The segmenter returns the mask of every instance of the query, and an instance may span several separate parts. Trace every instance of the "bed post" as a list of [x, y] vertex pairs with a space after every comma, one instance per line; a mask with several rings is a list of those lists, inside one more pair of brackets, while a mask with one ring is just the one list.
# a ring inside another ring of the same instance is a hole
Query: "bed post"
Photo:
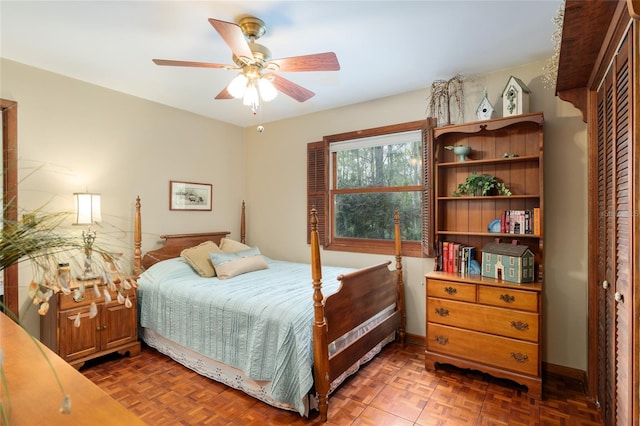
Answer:
[[243, 200], [241, 208], [241, 212], [240, 233], [240, 242], [244, 244], [246, 244], [246, 234], [245, 213], [245, 201]]
[[322, 276], [319, 246], [319, 238], [317, 226], [318, 222], [316, 208], [312, 207], [310, 216], [311, 232], [311, 263], [313, 286], [314, 291], [313, 296], [314, 315], [313, 336], [314, 370], [314, 378], [315, 388], [318, 395], [318, 409], [320, 413], [321, 422], [327, 421], [328, 405], [329, 377], [329, 363], [327, 335], [327, 325], [325, 320], [322, 287]]
[[404, 288], [402, 266], [401, 243], [400, 221], [398, 208], [397, 210], [396, 208], [394, 216], [395, 246], [396, 269], [398, 274], [397, 290], [398, 296], [398, 309], [400, 312], [401, 323], [400, 321], [399, 335], [401, 344], [405, 345], [405, 337], [406, 315], [404, 293]]
[[134, 242], [133, 265], [133, 272], [136, 277], [141, 273], [141, 214], [140, 210], [141, 206], [140, 202], [140, 198], [141, 197], [137, 196], [135, 204], [134, 229]]

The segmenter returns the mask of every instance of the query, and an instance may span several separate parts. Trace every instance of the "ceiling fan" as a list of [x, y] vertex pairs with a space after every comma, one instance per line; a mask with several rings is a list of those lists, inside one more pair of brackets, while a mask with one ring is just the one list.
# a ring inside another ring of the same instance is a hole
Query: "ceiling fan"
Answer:
[[281, 76], [276, 72], [333, 71], [340, 70], [340, 65], [334, 52], [328, 52], [271, 60], [271, 53], [268, 48], [255, 42], [266, 32], [265, 22], [253, 16], [245, 16], [238, 20], [238, 24], [210, 18], [209, 22], [220, 35], [231, 50], [233, 54], [232, 58], [235, 65], [160, 59], [152, 59], [156, 65], [213, 68], [217, 68], [241, 71], [214, 99], [222, 99], [243, 98], [244, 104], [250, 106], [255, 114], [259, 104], [259, 100], [268, 101], [273, 99], [279, 91], [300, 102], [304, 102], [314, 96], [315, 93]]

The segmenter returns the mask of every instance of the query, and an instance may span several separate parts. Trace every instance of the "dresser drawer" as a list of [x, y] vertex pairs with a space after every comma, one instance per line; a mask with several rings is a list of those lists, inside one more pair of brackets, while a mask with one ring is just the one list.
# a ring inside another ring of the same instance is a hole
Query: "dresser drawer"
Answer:
[[456, 282], [431, 279], [427, 279], [427, 295], [431, 297], [436, 297], [473, 302], [476, 302], [476, 285]]
[[539, 342], [539, 318], [538, 314], [467, 303], [433, 298], [429, 298], [427, 302], [427, 319], [429, 323], [435, 323], [449, 325], [487, 333], [535, 342]]
[[478, 303], [514, 309], [524, 310], [534, 312], [538, 312], [539, 300], [539, 292], [533, 291], [515, 290], [510, 288], [506, 288], [483, 286], [478, 286]]
[[[93, 286], [85, 288], [85, 292], [84, 297], [76, 301], [74, 298], [74, 291], [70, 294], [66, 295], [61, 292], [57, 295], [59, 299], [59, 310], [74, 309], [90, 305], [92, 301], [97, 303], [95, 304], [105, 303], [104, 294], [104, 289], [106, 288], [103, 284], [100, 288], [101, 297], [95, 297]], [[126, 290], [122, 293], [125, 298], [129, 296], [130, 301], [135, 302], [136, 293], [131, 288], [130, 290]], [[112, 301], [116, 301], [119, 293], [114, 291], [109, 291], [110, 296]]]
[[432, 352], [439, 352], [449, 356], [453, 356], [513, 371], [535, 376], [539, 376], [539, 348], [537, 344], [466, 330], [435, 324], [429, 324], [427, 332], [427, 349]]

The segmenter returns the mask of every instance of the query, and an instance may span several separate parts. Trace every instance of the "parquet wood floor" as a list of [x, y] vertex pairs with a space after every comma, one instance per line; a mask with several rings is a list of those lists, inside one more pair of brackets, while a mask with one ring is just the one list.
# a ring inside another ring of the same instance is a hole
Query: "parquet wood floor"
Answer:
[[[446, 367], [433, 373], [424, 369], [423, 347], [412, 345], [403, 346], [393, 343], [343, 384], [330, 398], [328, 425], [527, 425], [602, 425], [600, 413], [585, 395], [580, 383], [557, 377], [544, 377], [544, 400], [530, 399], [522, 388], [511, 382], [501, 381], [483, 374]], [[113, 356], [86, 364], [81, 372], [149, 425], [321, 425], [316, 411], [307, 420], [295, 413], [271, 407], [240, 392], [200, 376], [151, 348], [144, 346], [141, 355], [132, 358]]]

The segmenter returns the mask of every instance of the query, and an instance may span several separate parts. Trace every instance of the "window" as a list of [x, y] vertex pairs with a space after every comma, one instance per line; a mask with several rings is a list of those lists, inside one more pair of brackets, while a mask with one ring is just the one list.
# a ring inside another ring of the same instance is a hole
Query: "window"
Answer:
[[392, 254], [394, 246], [394, 210], [399, 210], [404, 255], [420, 256], [428, 233], [431, 227], [425, 226], [430, 197], [425, 180], [426, 157], [430, 160], [431, 155], [425, 155], [426, 120], [324, 137], [322, 142], [308, 144], [308, 209], [315, 207], [318, 213], [320, 240], [325, 249], [387, 254]]

